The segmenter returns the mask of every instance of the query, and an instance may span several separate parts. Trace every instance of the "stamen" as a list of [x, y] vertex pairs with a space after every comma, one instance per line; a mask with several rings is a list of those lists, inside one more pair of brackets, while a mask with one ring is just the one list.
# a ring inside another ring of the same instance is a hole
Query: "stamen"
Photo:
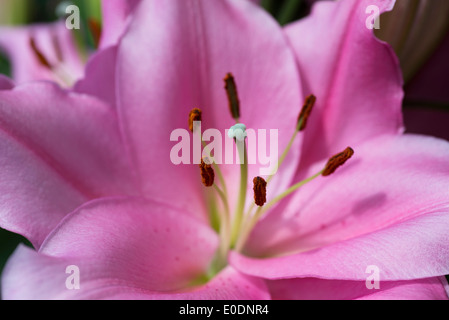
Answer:
[[200, 109], [196, 108], [195, 108], [191, 110], [189, 114], [189, 129], [193, 134], [193, 123], [196, 121], [201, 121], [202, 119], [202, 112]]
[[[309, 117], [314, 106], [316, 101], [316, 97], [312, 94], [306, 98], [302, 109], [298, 118], [297, 125], [296, 129], [291, 138], [287, 146], [279, 159], [277, 169], [279, 169], [287, 156], [292, 147], [295, 140], [299, 132], [304, 130], [306, 126]], [[268, 177], [267, 183], [269, 183], [274, 176], [274, 173]]]
[[53, 34], [52, 39], [53, 47], [57, 58], [60, 63], [63, 62], [64, 59], [61, 46], [59, 42], [58, 38], [56, 34]]
[[260, 207], [262, 207], [266, 202], [266, 189], [267, 183], [263, 178], [259, 177], [255, 177], [253, 180], [254, 188], [253, 186], [255, 204]]
[[240, 118], [240, 103], [238, 95], [237, 88], [233, 75], [229, 72], [225, 77], [224, 79], [225, 83], [225, 87], [227, 94], [229, 102], [229, 107], [232, 117], [238, 122]]
[[348, 147], [342, 152], [330, 158], [324, 170], [323, 171], [322, 176], [328, 176], [335, 172], [337, 168], [341, 166], [349, 159], [353, 156], [354, 152], [352, 148]]
[[101, 24], [96, 19], [90, 18], [89, 17], [88, 22], [89, 29], [93, 39], [95, 47], [98, 48], [101, 36]]
[[320, 172], [294, 185], [281, 194], [276, 197], [268, 203], [261, 207], [260, 205], [256, 212], [253, 216], [248, 215], [235, 246], [235, 251], [240, 252], [249, 235], [250, 232], [257, 222], [269, 209], [282, 200], [297, 190], [301, 187], [315, 179], [321, 175], [323, 171]]
[[[214, 157], [210, 158], [206, 157], [202, 159], [208, 164], [212, 165], [212, 171], [216, 172], [222, 188], [223, 188], [224, 198], [227, 199], [227, 194], [228, 196], [226, 184], [224, 178], [220, 169], [213, 158]], [[190, 111], [189, 116], [189, 129], [193, 134], [194, 126], [194, 122], [201, 122], [202, 120], [202, 113], [201, 109], [197, 108], [195, 108]], [[203, 148], [207, 148], [207, 147], [205, 143], [201, 138], [201, 141]], [[201, 131], [196, 133], [201, 135]]]
[[298, 118], [297, 127], [298, 132], [299, 131], [303, 131], [306, 127], [308, 119], [314, 106], [316, 101], [316, 97], [313, 95], [309, 95], [305, 100], [303, 107], [300, 114]]
[[70, 73], [66, 71], [62, 63], [62, 54], [59, 45], [54, 37], [53, 39], [53, 43], [55, 47], [56, 54], [59, 61], [56, 65], [52, 65], [42, 52], [38, 48], [34, 38], [30, 36], [29, 43], [31, 48], [33, 52], [37, 58], [40, 64], [51, 71], [55, 76], [57, 78], [62, 82], [60, 83], [69, 87], [73, 85], [74, 81], [71, 77]]
[[208, 158], [204, 158], [199, 165], [201, 172], [202, 182], [206, 187], [210, 187], [214, 185], [214, 180], [215, 176], [214, 171], [212, 167]]
[[39, 49], [36, 44], [35, 39], [32, 37], [30, 37], [29, 43], [33, 52], [38, 59], [41, 65], [51, 70], [53, 67], [44, 55]]

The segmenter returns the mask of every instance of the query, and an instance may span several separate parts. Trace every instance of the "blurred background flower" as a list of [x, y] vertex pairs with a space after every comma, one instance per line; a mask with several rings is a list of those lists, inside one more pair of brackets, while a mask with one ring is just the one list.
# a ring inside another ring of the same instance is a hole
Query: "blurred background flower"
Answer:
[[[449, 0], [397, 0], [394, 10], [381, 16], [380, 21], [380, 29], [375, 31], [378, 38], [391, 44], [399, 58], [404, 78], [405, 97], [403, 107], [406, 128], [407, 132], [424, 134], [449, 139], [449, 83], [447, 79], [449, 72]], [[0, 40], [2, 31], [15, 27], [53, 22], [63, 19], [65, 8], [71, 1], [55, 0], [0, 0]], [[81, 29], [71, 31], [81, 66], [86, 63], [89, 56], [96, 48], [101, 22], [101, 0], [78, 0], [73, 3], [80, 7]], [[331, 0], [250, 0], [263, 6], [283, 26], [295, 20], [305, 18], [316, 1], [333, 1]], [[15, 78], [19, 72], [17, 64], [20, 48], [11, 51], [8, 41], [2, 45], [0, 41], [0, 73]], [[26, 242], [23, 238], [0, 229], [0, 272], [10, 254], [20, 242]], [[23, 66], [27, 62], [19, 59], [19, 64]]]
[[408, 132], [422, 133], [449, 139], [449, 83], [447, 78], [449, 73], [449, 64], [448, 60], [449, 50], [449, 1], [443, 0], [399, 0], [393, 11], [385, 14], [382, 18], [382, 27], [375, 32], [379, 38], [391, 44], [400, 60], [405, 82], [404, 117]]
[[[29, 54], [29, 42], [23, 39], [28, 31], [44, 28], [50, 29], [56, 22], [62, 18], [61, 9], [72, 3], [66, 1], [58, 0], [0, 0], [0, 38], [6, 39], [4, 43], [0, 43], [0, 73], [12, 77], [16, 76], [20, 82], [25, 81], [26, 76], [22, 76], [24, 72], [28, 71], [28, 77], [39, 76], [35, 73], [39, 71], [30, 59], [36, 59]], [[94, 21], [101, 22], [101, 4], [100, 0], [77, 0], [76, 4], [80, 9], [81, 29], [71, 31], [79, 58], [80, 63], [85, 63], [90, 52], [95, 49], [95, 37], [93, 33], [92, 26], [89, 28], [89, 21]], [[20, 242], [30, 245], [27, 240], [16, 234], [0, 229], [0, 273], [10, 255]], [[48, 74], [43, 73], [41, 79], [48, 79]], [[25, 49], [20, 47], [21, 42], [26, 45]], [[37, 44], [43, 39], [36, 39]], [[16, 65], [17, 70], [13, 70], [13, 65]], [[32, 68], [24, 71], [25, 67], [31, 67]], [[40, 35], [33, 33], [37, 38]], [[72, 68], [69, 72], [73, 72]]]

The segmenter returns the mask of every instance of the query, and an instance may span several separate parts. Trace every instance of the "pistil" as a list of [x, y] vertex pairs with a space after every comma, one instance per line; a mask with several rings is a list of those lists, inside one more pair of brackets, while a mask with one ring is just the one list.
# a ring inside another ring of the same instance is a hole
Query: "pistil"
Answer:
[[231, 241], [231, 247], [234, 246], [238, 236], [244, 216], [244, 212], [246, 199], [247, 190], [248, 174], [248, 158], [246, 144], [246, 126], [242, 124], [237, 124], [229, 130], [229, 137], [233, 138], [237, 145], [237, 149], [239, 154], [240, 170], [240, 185], [237, 204], [232, 228]]

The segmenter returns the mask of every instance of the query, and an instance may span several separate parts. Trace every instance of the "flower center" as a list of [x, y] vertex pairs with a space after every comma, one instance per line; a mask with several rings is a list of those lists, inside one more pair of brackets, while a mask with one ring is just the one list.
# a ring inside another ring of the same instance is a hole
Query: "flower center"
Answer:
[[[211, 277], [217, 273], [226, 266], [229, 250], [241, 251], [255, 225], [266, 213], [270, 208], [309, 182], [320, 176], [326, 177], [330, 175], [346, 162], [355, 152], [349, 147], [342, 152], [330, 158], [323, 170], [308, 178], [295, 184], [275, 197], [267, 203], [267, 188], [276, 171], [269, 175], [267, 180], [258, 176], [253, 178], [254, 201], [245, 212], [245, 204], [247, 196], [248, 172], [248, 158], [246, 142], [247, 134], [245, 125], [240, 122], [240, 106], [235, 79], [229, 72], [224, 79], [226, 91], [229, 103], [229, 111], [236, 124], [231, 127], [228, 132], [228, 137], [233, 139], [238, 151], [240, 167], [240, 186], [238, 190], [236, 205], [232, 215], [230, 210], [228, 192], [226, 182], [220, 169], [212, 157], [203, 158], [199, 166], [203, 185], [214, 190], [213, 202], [218, 214], [218, 228], [220, 240], [220, 245], [210, 271]], [[310, 115], [317, 99], [313, 94], [306, 98], [297, 120], [296, 129], [287, 146], [278, 160], [277, 168], [281, 167], [293, 144], [298, 134], [305, 129]], [[195, 129], [194, 122], [201, 121], [202, 111], [196, 107], [189, 113], [189, 129], [194, 134], [202, 134]], [[215, 175], [219, 181], [215, 183]]]
[[66, 66], [65, 62], [63, 61], [63, 57], [60, 44], [55, 36], [53, 39], [53, 44], [54, 48], [57, 58], [57, 62], [51, 63], [47, 56], [41, 51], [36, 42], [34, 37], [30, 37], [29, 44], [33, 53], [40, 65], [52, 73], [59, 83], [65, 86], [70, 87], [74, 84], [75, 81]]

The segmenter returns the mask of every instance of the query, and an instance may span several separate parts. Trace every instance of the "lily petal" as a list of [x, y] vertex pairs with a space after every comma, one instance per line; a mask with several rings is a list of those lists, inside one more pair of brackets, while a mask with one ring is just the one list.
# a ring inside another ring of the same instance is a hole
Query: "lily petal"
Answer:
[[379, 283], [379, 289], [367, 289], [366, 281], [325, 280], [313, 278], [296, 279], [269, 281], [267, 283], [273, 299], [278, 300], [448, 300], [447, 283], [445, 277], [439, 278], [432, 278], [410, 281], [385, 281]]
[[0, 119], [1, 151], [0, 160], [3, 169], [0, 174], [0, 227], [22, 234], [38, 248], [50, 230], [58, 224], [62, 217], [73, 210], [87, 200], [106, 195], [118, 195], [138, 193], [120, 136], [115, 113], [110, 107], [91, 97], [67, 92], [51, 83], [34, 83], [16, 87], [11, 90], [0, 90]]
[[[104, 272], [95, 264], [77, 263], [80, 276], [80, 290], [69, 290], [65, 285], [70, 274], [66, 274], [67, 267], [72, 266], [75, 260], [52, 257], [38, 253], [21, 245], [12, 256], [5, 269], [2, 276], [2, 293], [5, 300], [85, 300], [97, 300], [101, 299], [114, 300], [234, 300], [256, 300], [269, 299], [269, 293], [263, 280], [250, 277], [237, 272], [229, 266], [221, 272], [209, 283], [189, 292], [160, 292], [143, 289], [119, 278], [107, 278], [110, 273]], [[128, 276], [132, 277], [132, 272], [128, 272]]]
[[13, 88], [14, 86], [14, 82], [13, 84], [12, 80], [5, 76], [0, 74], [0, 90], [9, 90]]
[[[205, 276], [218, 244], [218, 237], [212, 229], [186, 214], [152, 201], [132, 198], [111, 198], [92, 201], [82, 206], [71, 214], [51, 233], [42, 246], [39, 255], [26, 249], [21, 248], [13, 255], [6, 269], [3, 279], [5, 293], [10, 294], [9, 299], [25, 294], [34, 297], [57, 298], [84, 297], [106, 289], [115, 287], [134, 288], [136, 292], [143, 291], [174, 292], [188, 288], [201, 276]], [[77, 292], [69, 292], [65, 287], [65, 268], [60, 267], [65, 264], [78, 266], [81, 278], [81, 290]], [[46, 277], [45, 286], [39, 288], [43, 279], [39, 274]]]
[[363, 280], [368, 277], [365, 273], [369, 266], [376, 266], [380, 271], [381, 279], [389, 281], [410, 280], [441, 276], [449, 274], [449, 249], [447, 245], [449, 238], [446, 231], [449, 225], [448, 218], [449, 207], [443, 211], [431, 213], [402, 222], [373, 233], [305, 252], [274, 258], [261, 259], [245, 257], [233, 252], [231, 256], [231, 264], [237, 269], [249, 275], [271, 279], [280, 279], [302, 277], [313, 277], [326, 279]]
[[305, 168], [317, 161], [322, 160], [342, 150], [349, 145], [353, 145], [381, 134], [402, 132], [402, 123], [401, 104], [403, 96], [401, 73], [398, 60], [390, 46], [379, 41], [366, 25], [371, 13], [366, 13], [368, 6], [377, 6], [381, 12], [392, 10], [395, 0], [343, 0], [341, 1], [318, 1], [309, 16], [286, 27], [285, 31], [295, 51], [304, 87], [305, 93], [314, 93], [317, 97], [317, 103], [305, 134], [302, 159], [302, 168]]
[[96, 97], [109, 104], [110, 105], [115, 107], [116, 103], [116, 78], [115, 76], [116, 72], [117, 46], [112, 46], [105, 49], [97, 51], [96, 53], [91, 56], [86, 66], [85, 72], [85, 76], [74, 85], [74, 91], [80, 93], [85, 93]]
[[238, 272], [233, 268], [228, 266], [211, 280], [210, 282], [190, 292], [174, 293], [147, 292], [143, 293], [138, 293], [130, 291], [125, 293], [121, 292], [117, 294], [112, 295], [107, 299], [114, 299], [121, 300], [125, 299], [140, 300], [228, 300], [266, 300], [270, 299], [270, 295], [266, 286], [265, 282], [261, 279], [250, 277]]

